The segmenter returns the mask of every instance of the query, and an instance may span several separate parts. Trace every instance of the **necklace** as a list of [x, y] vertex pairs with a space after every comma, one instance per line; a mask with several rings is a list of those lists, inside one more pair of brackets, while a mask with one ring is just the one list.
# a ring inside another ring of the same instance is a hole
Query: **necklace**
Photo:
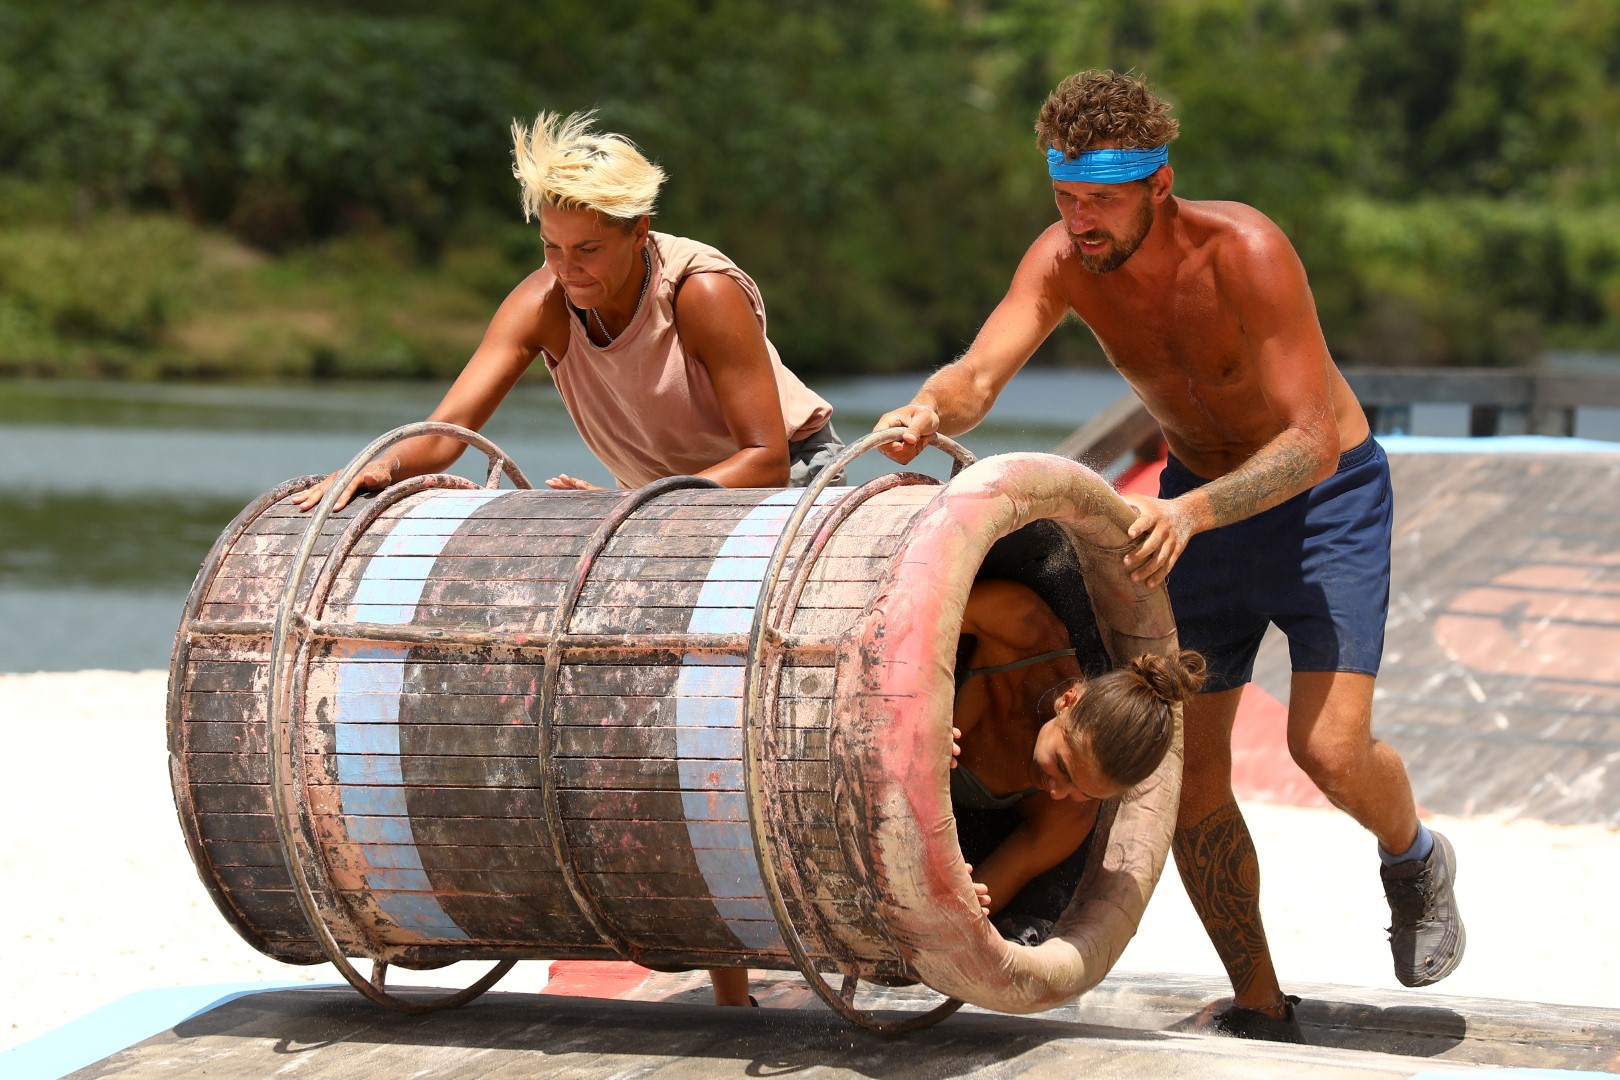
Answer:
[[[629, 321], [626, 325], [626, 329], [634, 323], [647, 294], [650, 285], [651, 271], [650, 249], [644, 246], [643, 250], [644, 270], [644, 278], [635, 308]], [[616, 340], [616, 336], [609, 333], [597, 309], [593, 307], [589, 311], [596, 321], [597, 327], [605, 340], [604, 345], [610, 345]]]

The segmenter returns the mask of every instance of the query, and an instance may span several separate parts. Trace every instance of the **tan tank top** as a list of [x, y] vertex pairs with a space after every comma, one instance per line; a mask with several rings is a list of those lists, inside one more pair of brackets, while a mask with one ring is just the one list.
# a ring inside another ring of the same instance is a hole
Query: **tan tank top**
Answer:
[[[710, 272], [726, 273], [744, 289], [764, 332], [766, 320], [762, 298], [755, 283], [721, 252], [698, 241], [653, 231], [649, 236], [653, 276], [640, 312], [620, 336], [604, 348], [593, 343], [580, 319], [571, 312], [569, 345], [560, 361], [546, 354], [546, 363], [583, 441], [623, 487], [636, 487], [666, 476], [695, 474], [735, 454], [741, 448], [728, 429], [706, 367], [683, 347], [675, 327], [674, 300], [677, 287], [688, 274]], [[789, 371], [767, 337], [766, 344], [776, 381], [788, 441], [798, 441], [823, 428], [833, 408]]]

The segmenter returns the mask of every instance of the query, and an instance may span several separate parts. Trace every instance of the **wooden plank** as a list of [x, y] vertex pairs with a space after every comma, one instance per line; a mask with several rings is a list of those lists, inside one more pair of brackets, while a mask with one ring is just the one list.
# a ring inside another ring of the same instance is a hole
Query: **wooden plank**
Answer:
[[[560, 873], [530, 870], [425, 867], [421, 871], [405, 868], [369, 867], [362, 863], [352, 867], [357, 879], [364, 879], [373, 893], [413, 892], [425, 873], [433, 896], [492, 897], [524, 896], [541, 903], [552, 913], [572, 914], [576, 912], [565, 881]], [[232, 873], [240, 873], [252, 868], [232, 868]]]
[[[538, 789], [518, 787], [406, 787], [405, 793], [409, 814], [399, 816], [408, 817], [419, 835], [427, 822], [443, 819], [463, 822], [469, 830], [485, 822], [512, 823], [514, 831], [507, 836], [522, 837], [527, 834], [517, 830], [519, 821], [530, 818], [544, 820], [544, 808]], [[367, 797], [372, 793], [367, 785], [344, 785], [353, 789], [354, 797], [344, 804], [342, 813], [367, 816], [377, 812], [367, 807]], [[317, 810], [311, 809], [312, 816], [335, 815], [338, 810]], [[469, 836], [462, 843], [501, 843], [499, 839], [479, 841]], [[338, 787], [319, 785], [326, 794], [334, 794]], [[384, 788], [376, 793], [380, 796], [388, 790]]]
[[269, 893], [278, 892], [288, 893], [291, 903], [292, 880], [284, 864], [269, 866], [216, 865], [213, 869], [218, 880], [233, 896], [245, 892]]
[[559, 696], [633, 697], [665, 697], [674, 689], [680, 674], [679, 664], [616, 664], [612, 665], [567, 663], [560, 666], [557, 683]]
[[[431, 628], [455, 631], [462, 630], [543, 635], [548, 634], [553, 604], [541, 602], [536, 606], [496, 606], [484, 603], [464, 604], [430, 603], [425, 600], [414, 608], [408, 625], [415, 629]], [[333, 623], [367, 623], [365, 605], [357, 605], [348, 600], [335, 598], [323, 617]]]
[[815, 639], [837, 638], [849, 631], [861, 620], [866, 611], [860, 608], [800, 608], [795, 613], [787, 628], [793, 634]]
[[651, 759], [557, 758], [557, 779], [559, 790], [591, 791], [608, 788], [626, 790], [677, 791], [693, 787], [682, 783], [683, 775], [697, 775], [703, 778], [696, 790], [742, 791], [743, 771], [740, 760], [670, 760], [661, 755]]
[[204, 840], [203, 845], [205, 859], [213, 866], [285, 866], [280, 845], [274, 843]]
[[311, 786], [340, 786], [344, 788], [401, 787], [419, 789], [468, 790], [538, 788], [538, 765], [534, 758], [381, 755], [349, 754], [345, 755], [307, 754], [305, 780]]
[[219, 574], [212, 579], [204, 592], [205, 603], [209, 605], [236, 605], [264, 608], [274, 611], [279, 604], [286, 582], [285, 578]]
[[268, 725], [263, 721], [264, 699], [262, 695], [233, 694], [229, 695], [206, 694], [196, 695], [186, 694], [183, 709], [185, 720], [182, 730], [183, 745], [188, 753], [227, 753], [264, 752], [268, 745]]
[[[622, 819], [600, 818], [568, 820], [565, 824], [570, 849], [581, 851], [596, 848], [609, 848], [628, 843], [638, 846], [665, 846], [672, 850], [689, 850], [693, 841], [685, 820]], [[840, 840], [837, 830], [829, 824], [794, 821], [791, 825], [796, 845], [802, 842], [806, 850], [840, 850]]]
[[[616, 928], [628, 938], [643, 948], [660, 948], [677, 949], [690, 954], [724, 957], [744, 952], [757, 956], [755, 950], [750, 950], [716, 916], [708, 922], [696, 919], [664, 920], [638, 917], [635, 912], [615, 906], [609, 913]], [[741, 966], [717, 959], [709, 962], [714, 966]]]
[[[592, 607], [579, 609], [575, 614], [569, 629], [572, 633], [622, 635], [633, 636], [645, 634], [680, 634], [688, 632], [691, 616], [691, 609], [663, 607], [628, 608], [624, 607], [607, 608]], [[745, 619], [737, 624], [737, 630], [747, 632], [748, 623]]]
[[295, 560], [292, 552], [278, 554], [246, 553], [233, 549], [221, 559], [217, 572], [219, 578], [263, 578], [285, 581]]
[[[656, 911], [674, 918], [718, 918], [710, 892], [711, 884], [703, 874], [679, 874], [666, 872], [637, 874], [612, 873], [580, 875], [588, 892], [606, 906], [611, 903], [622, 909]], [[761, 890], [757, 895], [728, 896], [728, 899], [765, 901]], [[746, 881], [739, 877], [727, 884], [746, 888]]]
[[[812, 580], [806, 584], [795, 605], [796, 611], [801, 613], [809, 609], [851, 609], [857, 612], [864, 609], [873, 597], [875, 590], [866, 582]], [[801, 621], [795, 617], [795, 625]], [[848, 621], [853, 622], [853, 616]]]
[[185, 759], [186, 772], [192, 784], [269, 784], [269, 759], [263, 752], [227, 753], [208, 753], [188, 752]]
[[671, 696], [630, 696], [618, 697], [573, 692], [560, 694], [555, 700], [552, 721], [554, 727], [559, 728], [574, 726], [627, 728], [638, 727], [674, 727], [676, 723], [678, 702]]
[[[428, 844], [419, 836], [415, 847], [425, 867], [434, 872], [462, 870], [499, 871], [522, 871], [557, 874], [556, 860], [551, 848], [519, 844], [494, 845], [446, 844]], [[372, 849], [383, 845], [339, 844], [338, 849], [357, 847]]]
[[[523, 696], [489, 695], [423, 694], [409, 692], [402, 695], [348, 693], [341, 697], [313, 694], [304, 700], [302, 725], [307, 740], [317, 727], [323, 739], [318, 745], [329, 747], [333, 722], [342, 722], [345, 702], [356, 716], [375, 715], [373, 699], [382, 698], [397, 711], [402, 732], [418, 727], [468, 730], [469, 746], [478, 740], [497, 737], [487, 732], [481, 735], [470, 733], [473, 728], [505, 727], [529, 732], [531, 740], [535, 738], [536, 722], [530, 711], [536, 704], [534, 699]], [[316, 726], [309, 723], [310, 716], [319, 717]]]
[[[475, 607], [536, 609], [522, 625], [549, 626], [552, 613], [563, 595], [566, 584], [563, 580], [524, 580], [480, 579], [463, 572], [467, 568], [458, 566], [438, 567], [422, 589], [419, 607]], [[503, 619], [510, 621], [515, 617], [510, 613], [503, 613]], [[352, 602], [353, 593], [344, 598], [345, 602]]]
[[[569, 727], [556, 729], [552, 753], [559, 760], [574, 758], [606, 758], [639, 760], [676, 758], [677, 736], [674, 729]], [[828, 755], [828, 732], [809, 729], [783, 729], [776, 742], [776, 753], [783, 759], [825, 760]], [[703, 740], [705, 746], [714, 746], [719, 738]]]
[[267, 813], [199, 813], [197, 819], [199, 834], [206, 840], [279, 843], [274, 817]]
[[782, 667], [778, 693], [783, 699], [797, 698], [822, 699], [831, 693], [834, 683], [835, 667], [829, 665], [793, 664]]
[[400, 834], [400, 822], [408, 823], [408, 836], [424, 861], [451, 866], [455, 864], [443, 849], [462, 847], [481, 849], [503, 848], [543, 869], [553, 869], [545, 819], [533, 817], [497, 819], [469, 817], [412, 817], [408, 819], [361, 814], [336, 814], [322, 810], [311, 814], [313, 828], [334, 849], [347, 844], [374, 844], [388, 847]]
[[[700, 554], [711, 556], [718, 551], [722, 542], [734, 532], [740, 517], [717, 517], [687, 508], [682, 508], [679, 516], [661, 515], [649, 508], [621, 524], [614, 537], [615, 544], [628, 537], [663, 537], [712, 538], [713, 545]], [[615, 555], [624, 553], [610, 546], [608, 550]]]
[[[191, 789], [198, 816], [271, 814], [273, 807], [268, 784], [193, 784]], [[238, 838], [219, 836], [219, 839]]]
[[186, 690], [196, 692], [247, 692], [262, 694], [268, 690], [269, 674], [267, 665], [251, 659], [232, 661], [197, 659], [187, 663], [183, 682]]
[[[592, 792], [558, 791], [558, 801], [563, 817], [570, 821], [608, 818], [634, 820], [644, 819], [678, 821], [690, 819], [680, 795], [672, 792], [599, 790]], [[690, 820], [709, 820], [728, 821], [741, 818], [741, 794], [728, 797], [716, 797], [712, 806]]]
[[[487, 654], [481, 650], [474, 657], [464, 648], [439, 645], [416, 645], [408, 649], [402, 684], [418, 695], [507, 695], [532, 693], [537, 689], [545, 669], [543, 655], [533, 652], [520, 654], [503, 649], [504, 656]], [[325, 680], [334, 680], [340, 666], [381, 663], [392, 667], [397, 660], [380, 661], [346, 656], [343, 649], [328, 648], [311, 666], [312, 684], [325, 668]]]
[[[420, 894], [435, 897], [449, 916], [470, 934], [474, 932], [471, 923], [488, 923], [485, 932], [489, 937], [534, 940], [553, 928], [578, 929], [586, 922], [573, 907], [564, 905], [560, 897], [549, 894], [509, 893], [501, 894], [469, 894], [445, 892]], [[362, 909], [378, 910], [375, 890], [341, 890], [338, 895], [350, 900]], [[538, 921], [554, 924], [550, 927], [534, 925]], [[475, 939], [486, 934], [474, 934]]]
[[262, 663], [268, 660], [269, 638], [267, 634], [262, 636], [231, 635], [227, 637], [216, 637], [206, 638], [191, 645], [187, 652], [188, 664], [206, 661], [219, 661], [236, 663], [245, 662]]
[[246, 890], [229, 892], [230, 900], [250, 926], [266, 935], [275, 934], [292, 941], [312, 941], [313, 934], [292, 893], [284, 890], [271, 890], [265, 891]]
[[793, 728], [816, 730], [830, 730], [834, 722], [830, 695], [823, 698], [796, 698], [778, 699], [774, 722], [778, 730]]
[[196, 621], [208, 623], [270, 622], [277, 616], [278, 604], [270, 600], [257, 603], [221, 603], [205, 602], [199, 605]]

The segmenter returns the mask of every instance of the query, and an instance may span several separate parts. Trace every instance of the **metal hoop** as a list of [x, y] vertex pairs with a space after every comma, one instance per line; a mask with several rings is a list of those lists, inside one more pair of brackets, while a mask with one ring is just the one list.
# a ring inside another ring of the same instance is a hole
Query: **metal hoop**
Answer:
[[561, 666], [562, 638], [587, 581], [594, 562], [622, 524], [640, 507], [671, 490], [722, 487], [712, 480], [688, 476], [677, 476], [658, 479], [626, 494], [612, 512], [598, 526], [576, 560], [573, 576], [553, 613], [552, 648], [548, 648], [538, 697], [537, 752], [542, 800], [557, 866], [573, 899], [596, 933], [622, 956], [633, 959], [639, 951], [613, 928], [581, 879], [565, 839], [551, 756], [552, 715]]
[[[291, 733], [289, 679], [295, 676], [296, 659], [286, 655], [298, 596], [316, 543], [338, 497], [379, 453], [398, 442], [425, 434], [456, 439], [483, 451], [491, 462], [486, 487], [496, 487], [503, 472], [521, 489], [532, 485], [500, 449], [479, 433], [447, 423], [430, 421], [401, 426], [378, 438], [359, 453], [330, 485], [311, 515], [280, 598], [269, 649], [270, 679], [268, 708], [270, 785], [277, 834], [297, 903], [327, 958], [356, 990], [373, 1002], [403, 1012], [417, 1014], [458, 1007], [485, 992], [515, 966], [516, 960], [503, 960], [465, 990], [424, 1002], [397, 997], [362, 975], [348, 960], [321, 913], [304, 867], [302, 821], [296, 814], [289, 790], [296, 778]], [[385, 978], [386, 962], [379, 962], [378, 977]], [[301, 656], [308, 643], [304, 638], [297, 649]], [[309, 613], [299, 613], [307, 625]]]
[[[752, 842], [764, 890], [785, 945], [803, 977], [830, 1008], [861, 1028], [884, 1034], [900, 1034], [933, 1025], [960, 1008], [962, 1002], [950, 997], [929, 1011], [900, 1020], [886, 1020], [852, 1005], [857, 977], [853, 971], [844, 971], [843, 992], [834, 991], [817, 969], [792, 921], [776, 873], [760, 796], [763, 785], [760, 748], [763, 721], [762, 660], [767, 639], [780, 637], [768, 618], [769, 600], [800, 526], [820, 496], [853, 460], [875, 447], [900, 440], [906, 429], [900, 426], [868, 434], [849, 446], [806, 487], [778, 538], [755, 604], [744, 684], [744, 790]], [[952, 477], [976, 459], [968, 450], [946, 436], [936, 436], [933, 443], [955, 460]]]

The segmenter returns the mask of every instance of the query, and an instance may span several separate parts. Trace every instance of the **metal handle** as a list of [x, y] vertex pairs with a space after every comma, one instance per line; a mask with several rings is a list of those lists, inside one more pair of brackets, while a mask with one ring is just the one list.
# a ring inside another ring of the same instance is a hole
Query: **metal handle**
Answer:
[[503, 473], [522, 489], [533, 485], [496, 445], [477, 432], [444, 422], [424, 421], [392, 429], [362, 450], [327, 488], [309, 520], [278, 604], [270, 645], [269, 756], [271, 793], [277, 834], [299, 907], [327, 958], [352, 986], [373, 1002], [407, 1013], [421, 1013], [456, 1007], [482, 994], [513, 967], [516, 961], [503, 960], [476, 982], [462, 991], [427, 1001], [416, 1001], [389, 993], [384, 987], [386, 963], [374, 968], [374, 980], [369, 980], [350, 963], [325, 920], [313, 892], [300, 846], [301, 828], [287, 789], [295, 780], [294, 753], [290, 728], [290, 682], [296, 662], [285, 654], [293, 625], [298, 595], [323, 526], [331, 516], [336, 499], [379, 453], [398, 442], [425, 434], [456, 439], [483, 451], [491, 462], [485, 487], [496, 488]]

